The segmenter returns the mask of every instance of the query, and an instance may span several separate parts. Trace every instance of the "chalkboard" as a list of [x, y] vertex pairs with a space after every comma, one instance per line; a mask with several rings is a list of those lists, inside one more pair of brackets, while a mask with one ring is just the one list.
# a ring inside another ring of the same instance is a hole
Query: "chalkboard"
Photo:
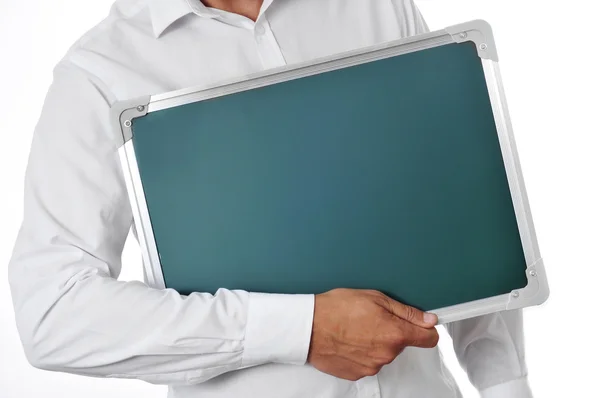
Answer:
[[157, 110], [133, 120], [131, 140], [165, 287], [184, 293], [215, 292], [220, 288], [272, 293], [320, 293], [339, 287], [381, 290], [393, 298], [424, 310], [436, 310], [517, 292], [528, 287], [527, 263], [490, 94], [477, 42], [469, 41], [445, 44]]

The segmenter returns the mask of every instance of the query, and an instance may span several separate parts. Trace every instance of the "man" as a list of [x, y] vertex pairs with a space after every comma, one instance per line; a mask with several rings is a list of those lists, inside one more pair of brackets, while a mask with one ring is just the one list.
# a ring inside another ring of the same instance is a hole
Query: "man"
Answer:
[[[265, 398], [420, 397], [443, 398], [461, 396], [437, 349], [436, 317], [398, 303], [375, 291], [340, 289], [317, 295], [275, 295], [220, 289], [216, 294], [198, 293], [185, 297], [172, 290], [157, 291], [139, 282], [118, 282], [121, 251], [133, 221], [110, 124], [109, 108], [115, 101], [192, 86], [207, 86], [226, 79], [425, 32], [428, 26], [411, 0], [163, 0], [117, 0], [108, 18], [80, 38], [54, 70], [54, 78], [34, 135], [26, 178], [24, 218], [10, 265], [10, 280], [18, 327], [28, 360], [38, 368], [101, 377], [134, 378], [169, 386], [170, 398], [261, 397]], [[460, 362], [484, 397], [530, 397], [523, 355], [521, 312], [511, 312], [460, 322], [449, 327]]]

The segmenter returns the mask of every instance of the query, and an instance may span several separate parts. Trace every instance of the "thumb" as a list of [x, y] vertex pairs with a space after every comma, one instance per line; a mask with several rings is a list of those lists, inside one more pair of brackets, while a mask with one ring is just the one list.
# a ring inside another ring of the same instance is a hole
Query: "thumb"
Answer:
[[432, 328], [437, 324], [438, 318], [436, 314], [424, 312], [416, 308], [401, 303], [387, 297], [385, 308], [394, 315], [415, 325], [425, 328]]

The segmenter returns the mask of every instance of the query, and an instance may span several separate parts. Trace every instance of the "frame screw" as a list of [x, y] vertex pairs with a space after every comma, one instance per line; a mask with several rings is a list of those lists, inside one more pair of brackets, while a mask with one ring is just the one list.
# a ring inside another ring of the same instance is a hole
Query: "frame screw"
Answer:
[[535, 277], [537, 276], [537, 274], [535, 270], [532, 270], [529, 272], [530, 276]]
[[480, 47], [480, 49], [485, 51], [485, 49], [486, 51], [488, 47], [486, 43], [481, 43], [479, 47]]
[[465, 32], [461, 32], [459, 35], [460, 38], [463, 39], [467, 38], [468, 34]]
[[125, 127], [131, 127], [131, 122], [130, 120], [126, 120], [124, 123]]
[[145, 107], [142, 105], [140, 105], [136, 107], [137, 111], [141, 112], [144, 111]]
[[520, 292], [516, 291], [512, 293], [512, 295], [514, 298], [518, 298], [519, 297], [519, 293]]

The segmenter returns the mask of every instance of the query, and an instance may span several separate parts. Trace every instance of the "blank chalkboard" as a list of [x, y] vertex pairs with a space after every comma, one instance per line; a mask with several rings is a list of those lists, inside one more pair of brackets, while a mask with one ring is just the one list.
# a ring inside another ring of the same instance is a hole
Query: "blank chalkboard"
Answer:
[[473, 42], [452, 43], [152, 112], [133, 121], [132, 139], [165, 285], [184, 294], [216, 291], [221, 288], [273, 293], [320, 293], [337, 287], [377, 289], [400, 301], [427, 311], [510, 293], [527, 285], [525, 258], [481, 59]]

